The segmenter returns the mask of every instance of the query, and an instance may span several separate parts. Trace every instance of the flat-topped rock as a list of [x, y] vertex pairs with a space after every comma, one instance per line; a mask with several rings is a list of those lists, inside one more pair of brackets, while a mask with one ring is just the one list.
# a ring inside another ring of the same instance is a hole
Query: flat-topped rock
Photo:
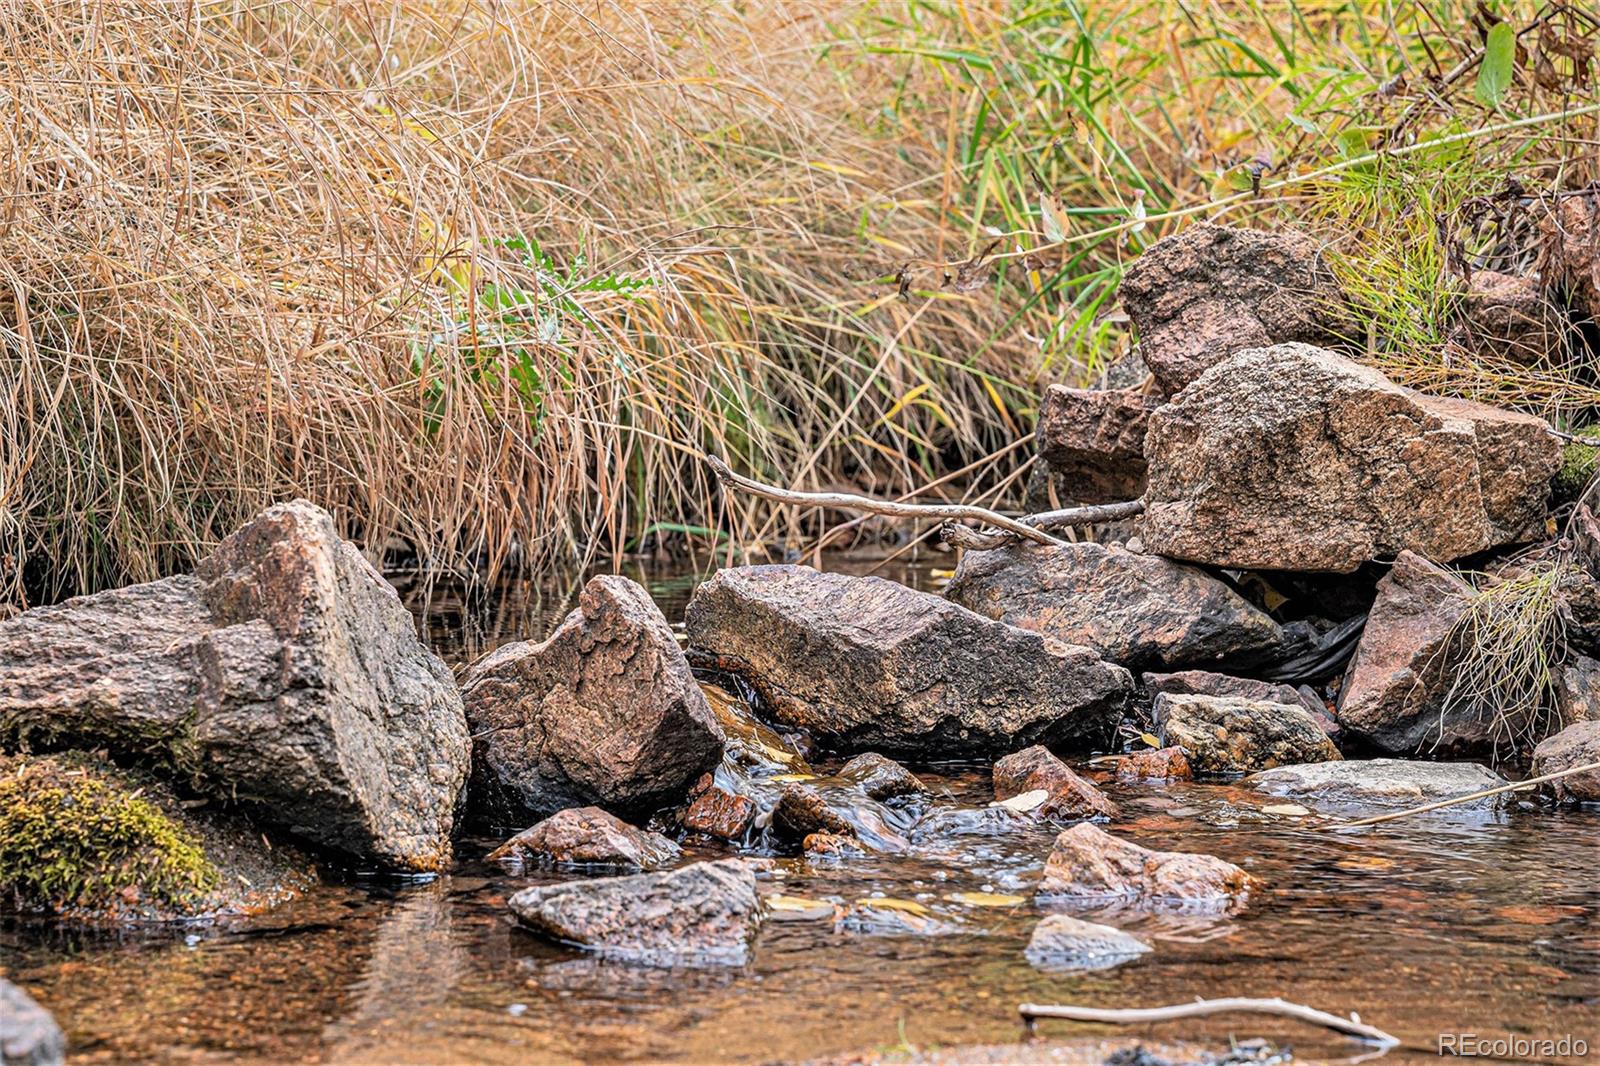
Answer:
[[[1475, 763], [1455, 762], [1432, 762], [1381, 758], [1282, 766], [1254, 773], [1241, 783], [1263, 793], [1299, 800], [1337, 805], [1404, 808], [1465, 795], [1503, 785], [1506, 781], [1488, 768]], [[1490, 810], [1500, 801], [1495, 797], [1487, 797], [1451, 809], [1456, 810]]]
[[1157, 697], [1153, 709], [1154, 722], [1165, 743], [1182, 747], [1195, 771], [1214, 773], [1248, 772], [1289, 764], [1338, 760], [1342, 756], [1307, 710], [1298, 703], [1285, 704], [1226, 696], [1162, 693]]
[[603, 867], [650, 869], [675, 861], [681, 851], [676, 843], [658, 833], [637, 829], [595, 806], [563, 810], [514, 836], [488, 855], [487, 860], [526, 866]]

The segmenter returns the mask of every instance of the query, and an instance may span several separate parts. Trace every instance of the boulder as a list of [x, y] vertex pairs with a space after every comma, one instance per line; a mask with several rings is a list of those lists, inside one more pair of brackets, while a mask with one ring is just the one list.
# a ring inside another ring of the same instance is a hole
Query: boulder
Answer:
[[683, 799], [695, 780], [718, 764], [725, 746], [723, 733], [664, 617], [643, 588], [624, 577], [607, 575], [591, 578], [581, 593], [578, 606], [543, 643], [518, 642], [502, 646], [470, 668], [462, 687], [474, 739], [470, 799], [481, 820], [513, 824], [572, 806], [596, 805], [620, 814], [643, 814]]
[[0, 1062], [8, 1066], [59, 1066], [64, 1060], [66, 1049], [65, 1036], [51, 1015], [21, 988], [0, 977]]
[[508, 840], [487, 856], [488, 860], [522, 866], [595, 866], [650, 869], [670, 863], [678, 857], [680, 850], [675, 843], [660, 834], [636, 828], [593, 806], [560, 811]]
[[758, 813], [757, 804], [750, 798], [712, 784], [699, 793], [685, 811], [682, 820], [683, 827], [691, 832], [734, 842], [742, 840]]
[[1126, 269], [1119, 291], [1123, 305], [1138, 332], [1140, 355], [1165, 391], [1173, 396], [1213, 365], [1241, 350], [1292, 341], [1332, 345], [1350, 330], [1345, 300], [1314, 239], [1295, 233], [1275, 233], [1200, 223], [1156, 243]]
[[1120, 547], [1086, 542], [1049, 546], [1025, 544], [963, 554], [945, 597], [986, 617], [1094, 650], [1103, 658], [1136, 669], [1248, 663], [1274, 657], [1284, 649], [1284, 635], [1278, 624], [1218, 579], [1201, 570], [1154, 555], [1137, 554]]
[[1569, 653], [1568, 658], [1553, 670], [1556, 707], [1560, 722], [1565, 724], [1600, 720], [1600, 661], [1581, 654]]
[[855, 837], [854, 827], [845, 817], [831, 808], [816, 790], [797, 784], [788, 784], [784, 788], [771, 816], [771, 826], [779, 835], [797, 841], [802, 841], [811, 834], [822, 833], [843, 837]]
[[1153, 718], [1164, 742], [1183, 747], [1194, 770], [1209, 773], [1249, 772], [1289, 764], [1340, 760], [1340, 753], [1307, 710], [1298, 703], [1286, 704], [1233, 697], [1162, 693], [1153, 706]]
[[838, 751], [874, 750], [894, 755], [942, 756], [1002, 752], [1040, 742], [1087, 745], [1105, 736], [1126, 707], [1133, 683], [1126, 669], [1101, 661], [1094, 652], [987, 619], [940, 597], [880, 579], [819, 572], [805, 566], [777, 565], [722, 570], [697, 589], [686, 614], [691, 652], [698, 662], [744, 677], [759, 694], [768, 713], [785, 726], [808, 731], [821, 744]]
[[1157, 749], [1150, 749], [1131, 753], [1118, 760], [1116, 770], [1118, 778], [1127, 780], [1168, 779], [1188, 780], [1193, 778], [1193, 771], [1182, 749], [1174, 746]]
[[1171, 673], [1146, 673], [1141, 678], [1141, 686], [1154, 696], [1162, 693], [1219, 696], [1235, 696], [1250, 700], [1302, 705], [1313, 717], [1326, 734], [1337, 733], [1338, 725], [1328, 713], [1327, 706], [1309, 685], [1295, 686], [1232, 676], [1199, 670], [1188, 670]]
[[838, 776], [862, 789], [871, 799], [882, 801], [926, 794], [928, 789], [915, 775], [898, 763], [879, 754], [868, 752], [850, 759], [841, 767]]
[[1114, 818], [1118, 813], [1115, 804], [1092, 784], [1078, 775], [1043, 746], [1037, 745], [1003, 757], [994, 764], [992, 774], [996, 800], [1003, 801], [1034, 790], [1043, 790], [1049, 795], [1045, 802], [1031, 812], [1036, 816], [1061, 819]]
[[1099, 503], [1138, 499], [1143, 494], [1145, 478], [1144, 438], [1150, 411], [1163, 400], [1140, 389], [1079, 389], [1051, 384], [1042, 397], [1036, 431], [1037, 451], [1066, 493], [1077, 503]]
[[359, 860], [405, 871], [436, 871], [449, 862], [453, 815], [468, 769], [469, 742], [459, 693], [449, 668], [417, 639], [414, 620], [394, 591], [353, 545], [339, 539], [330, 516], [307, 502], [272, 506], [231, 536], [190, 574], [83, 597], [0, 620], [0, 744], [109, 750], [116, 758], [156, 763], [218, 798], [239, 802], [264, 823]]
[[[1600, 721], [1584, 721], [1569, 726], [1560, 732], [1540, 742], [1534, 750], [1532, 773], [1535, 777], [1600, 762]], [[1600, 802], [1600, 768], [1573, 774], [1545, 786], [1559, 801]]]
[[1208, 855], [1150, 850], [1109, 834], [1085, 821], [1058, 834], [1036, 892], [1041, 897], [1061, 897], [1084, 903], [1124, 902], [1143, 908], [1229, 908], [1244, 904], [1253, 886], [1254, 880], [1239, 867]]
[[1456, 756], [1491, 750], [1490, 723], [1469, 708], [1444, 709], [1455, 674], [1452, 631], [1466, 610], [1473, 590], [1462, 578], [1408, 551], [1398, 556], [1391, 571], [1381, 582], [1363, 634], [1345, 676], [1335, 716], [1346, 736], [1383, 752], [1405, 756], [1420, 753]]
[[1564, 196], [1555, 201], [1555, 210], [1541, 213], [1541, 229], [1545, 246], [1540, 257], [1540, 277], [1551, 289], [1565, 292], [1576, 310], [1592, 319], [1600, 320], [1600, 199], [1592, 193], [1580, 196]]
[[[1241, 783], [1269, 795], [1333, 805], [1393, 807], [1409, 807], [1477, 792], [1505, 784], [1505, 780], [1484, 766], [1472, 763], [1431, 762], [1380, 758], [1283, 766], [1251, 774]], [[1488, 797], [1451, 810], [1489, 810], [1497, 805], [1497, 797]]]
[[1225, 567], [1350, 573], [1366, 561], [1410, 550], [1444, 561], [1543, 536], [1550, 477], [1560, 464], [1560, 446], [1540, 418], [1468, 401], [1425, 396], [1391, 382], [1378, 371], [1304, 343], [1243, 350], [1213, 367], [1152, 415], [1145, 445], [1149, 467], [1143, 540], [1150, 551], [1175, 558]]
[[693, 966], [744, 965], [763, 917], [754, 872], [742, 859], [695, 863], [672, 871], [574, 881], [525, 889], [512, 896], [507, 904], [522, 925], [561, 942], [577, 945], [605, 956], [640, 965], [661, 966]]
[[1045, 917], [1036, 925], [1025, 952], [1028, 962], [1036, 968], [1048, 971], [1076, 971], [1105, 969], [1119, 965], [1151, 950], [1147, 944], [1132, 935], [1112, 927], [1089, 922], [1065, 914], [1053, 914]]
[[1563, 356], [1565, 348], [1565, 334], [1569, 328], [1562, 309], [1549, 299], [1537, 279], [1478, 269], [1472, 273], [1461, 306], [1461, 314], [1452, 338], [1474, 354], [1531, 365]]

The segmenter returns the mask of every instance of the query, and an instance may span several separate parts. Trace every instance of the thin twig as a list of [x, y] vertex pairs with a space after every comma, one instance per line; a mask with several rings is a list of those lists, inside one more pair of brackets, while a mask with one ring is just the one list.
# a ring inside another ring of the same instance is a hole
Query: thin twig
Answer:
[[1504, 793], [1521, 790], [1583, 772], [1600, 770], [1600, 762], [1592, 762], [1518, 782], [1512, 783], [1433, 803], [1356, 821], [1329, 826], [1330, 829], [1345, 829], [1367, 826], [1444, 808]]
[[1018, 1009], [1024, 1020], [1031, 1025], [1034, 1019], [1039, 1017], [1118, 1024], [1136, 1024], [1223, 1013], [1249, 1012], [1287, 1016], [1332, 1029], [1384, 1047], [1399, 1046], [1400, 1040], [1382, 1030], [1351, 1018], [1346, 1018], [1276, 998], [1225, 998], [1153, 1008], [1111, 1009], [1071, 1006], [1021, 1004]]
[[[1089, 505], [1023, 516], [1018, 521], [1030, 527], [1047, 531], [1116, 521], [1136, 517], [1146, 509], [1141, 499], [1096, 505]], [[1017, 538], [1009, 533], [984, 533], [947, 521], [940, 529], [940, 537], [947, 544], [967, 550], [994, 550], [1016, 542]]]
[[979, 521], [1037, 543], [1056, 546], [1063, 542], [1025, 523], [982, 507], [964, 504], [921, 504], [883, 500], [851, 493], [812, 492], [779, 488], [737, 474], [719, 457], [708, 454], [705, 459], [721, 483], [759, 497], [782, 503], [850, 509], [897, 517]]

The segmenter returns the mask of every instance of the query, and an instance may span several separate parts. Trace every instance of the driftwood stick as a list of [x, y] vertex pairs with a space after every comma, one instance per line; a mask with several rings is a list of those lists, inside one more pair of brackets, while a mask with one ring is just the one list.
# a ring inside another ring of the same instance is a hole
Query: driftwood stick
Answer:
[[706, 461], [722, 484], [759, 497], [782, 503], [850, 509], [896, 517], [978, 521], [1039, 544], [1054, 545], [1064, 543], [1033, 526], [982, 507], [963, 504], [931, 504], [890, 501], [849, 493], [813, 492], [778, 488], [737, 474], [720, 457], [707, 454]]
[[1335, 1030], [1384, 1047], [1397, 1046], [1400, 1042], [1396, 1037], [1352, 1018], [1345, 1018], [1277, 998], [1223, 998], [1154, 1008], [1108, 1009], [1073, 1006], [1022, 1004], [1018, 1009], [1024, 1021], [1031, 1025], [1035, 1018], [1058, 1018], [1078, 1021], [1120, 1024], [1136, 1024], [1223, 1013], [1249, 1012], [1286, 1016]]
[[[1018, 521], [1030, 527], [1046, 531], [1083, 526], [1132, 518], [1144, 512], [1145, 507], [1143, 499], [1097, 505], [1089, 505], [1022, 516]], [[945, 543], [968, 550], [990, 550], [1000, 548], [1015, 542], [1016, 536], [1007, 532], [988, 532], [976, 531], [952, 522], [947, 522], [940, 528], [940, 537]]]
[[1440, 801], [1404, 810], [1350, 822], [1329, 826], [1330, 829], [1344, 829], [1368, 826], [1449, 807], [1491, 796], [1525, 789], [1579, 773], [1600, 770], [1600, 762], [1591, 762], [1541, 776]]

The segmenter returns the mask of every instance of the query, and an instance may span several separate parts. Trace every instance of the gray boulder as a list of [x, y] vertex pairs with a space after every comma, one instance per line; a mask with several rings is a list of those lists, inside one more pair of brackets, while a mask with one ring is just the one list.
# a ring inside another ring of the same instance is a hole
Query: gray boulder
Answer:
[[949, 599], [984, 616], [1096, 651], [1101, 657], [1134, 669], [1242, 664], [1272, 657], [1283, 649], [1285, 636], [1277, 623], [1216, 578], [1199, 569], [1153, 555], [1132, 553], [1120, 547], [1086, 542], [1051, 546], [1020, 544], [994, 550], [964, 553], [945, 594]]
[[503, 646], [470, 668], [462, 687], [474, 739], [474, 757], [470, 796], [477, 817], [499, 824], [518, 824], [568, 807], [594, 805], [622, 814], [646, 813], [683, 799], [696, 780], [720, 762], [725, 737], [666, 621], [643, 587], [621, 576], [598, 576], [587, 582], [576, 608], [543, 643], [519, 642]]
[[538, 933], [623, 961], [650, 966], [697, 966], [744, 965], [763, 918], [753, 870], [741, 859], [697, 863], [668, 872], [576, 881], [525, 889], [512, 896], [507, 903], [519, 922]]
[[1289, 764], [1338, 760], [1342, 756], [1307, 710], [1298, 703], [1290, 704], [1251, 700], [1238, 697], [1191, 695], [1163, 693], [1157, 697], [1153, 709], [1153, 718], [1164, 743], [1182, 746], [1195, 771], [1215, 773], [1249, 772]]
[[1239, 697], [1251, 700], [1304, 706], [1326, 733], [1337, 732], [1338, 725], [1330, 716], [1326, 705], [1309, 686], [1293, 686], [1197, 670], [1186, 670], [1170, 673], [1145, 673], [1140, 680], [1142, 687], [1153, 696], [1162, 693]]
[[895, 755], [939, 756], [1002, 752], [1039, 742], [1087, 745], [1104, 737], [1126, 707], [1133, 683], [1126, 669], [1104, 662], [1092, 651], [987, 619], [940, 597], [880, 579], [819, 572], [804, 566], [780, 565], [724, 569], [697, 589], [686, 615], [691, 654], [698, 662], [743, 677], [759, 693], [768, 712], [785, 727], [807, 730], [823, 746], [840, 751], [874, 750]]
[[1132, 935], [1112, 927], [1089, 922], [1065, 914], [1053, 914], [1045, 917], [1036, 925], [1024, 954], [1033, 967], [1047, 971], [1077, 971], [1106, 969], [1119, 965], [1151, 950], [1147, 944]]
[[1376, 370], [1303, 343], [1241, 350], [1210, 369], [1152, 415], [1145, 445], [1149, 467], [1143, 537], [1149, 550], [1175, 558], [1225, 567], [1349, 573], [1371, 560], [1409, 550], [1444, 561], [1543, 536], [1549, 481], [1561, 461], [1559, 444], [1539, 418], [1463, 400], [1425, 396], [1394, 384]]
[[1144, 491], [1146, 465], [1143, 444], [1150, 411], [1163, 400], [1140, 389], [1077, 389], [1051, 384], [1042, 397], [1036, 432], [1037, 451], [1066, 495], [1078, 503], [1097, 503], [1137, 499]]
[[1127, 267], [1119, 291], [1124, 307], [1138, 331], [1142, 358], [1168, 395], [1175, 395], [1207, 369], [1243, 349], [1291, 341], [1332, 344], [1350, 330], [1346, 303], [1313, 238], [1294, 233], [1276, 233], [1199, 223], [1158, 242]]
[[[1381, 759], [1336, 761], [1277, 767], [1249, 775], [1242, 783], [1265, 794], [1336, 806], [1412, 807], [1504, 785], [1505, 780], [1484, 766], [1476, 764]], [[1489, 810], [1497, 804], [1496, 797], [1488, 797], [1453, 809], [1468, 810]]]
[[7, 1066], [59, 1066], [64, 1060], [66, 1049], [65, 1036], [51, 1015], [24, 991], [4, 978], [0, 978], [0, 1062]]
[[353, 545], [339, 539], [330, 516], [309, 503], [298, 501], [269, 508], [218, 546], [194, 573], [70, 600], [0, 621], [0, 742], [27, 747], [107, 748], [114, 756], [157, 763], [216, 797], [241, 802], [261, 821], [318, 845], [402, 871], [435, 871], [449, 862], [453, 813], [468, 771], [469, 745], [459, 692], [449, 669], [417, 639], [414, 620], [391, 588]]

